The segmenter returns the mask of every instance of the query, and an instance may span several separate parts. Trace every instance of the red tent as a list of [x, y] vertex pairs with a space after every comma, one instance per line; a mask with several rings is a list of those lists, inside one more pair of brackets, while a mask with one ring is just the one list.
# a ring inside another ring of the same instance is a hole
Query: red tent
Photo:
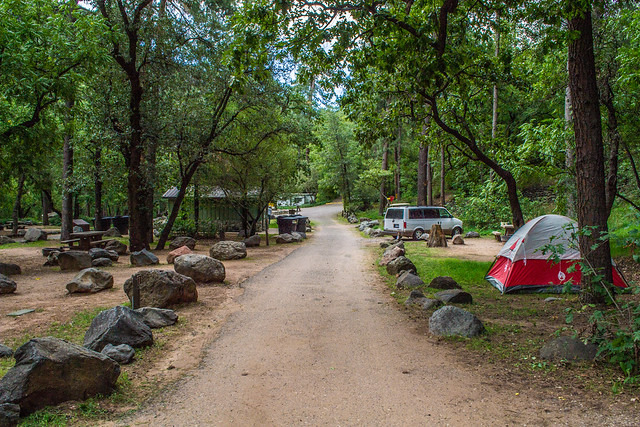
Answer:
[[[514, 233], [498, 254], [496, 260], [484, 278], [503, 293], [518, 291], [533, 292], [560, 292], [569, 281], [573, 290], [577, 292], [580, 288], [581, 275], [580, 266], [575, 264], [581, 259], [577, 244], [577, 223], [569, 218], [558, 215], [543, 215], [528, 222]], [[549, 251], [544, 252], [543, 248], [548, 245], [561, 246], [560, 262], [556, 263], [549, 259], [552, 255]], [[627, 284], [615, 265], [613, 269], [614, 285], [621, 288], [628, 288]], [[575, 269], [569, 268], [575, 265]]]

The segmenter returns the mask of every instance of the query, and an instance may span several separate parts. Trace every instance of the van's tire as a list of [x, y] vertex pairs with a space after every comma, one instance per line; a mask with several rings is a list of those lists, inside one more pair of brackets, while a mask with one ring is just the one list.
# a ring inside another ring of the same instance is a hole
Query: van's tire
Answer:
[[459, 227], [454, 227], [452, 231], [452, 237], [456, 235], [462, 234], [462, 229]]
[[424, 230], [418, 228], [416, 229], [415, 229], [412, 236], [413, 240], [417, 240], [424, 234]]

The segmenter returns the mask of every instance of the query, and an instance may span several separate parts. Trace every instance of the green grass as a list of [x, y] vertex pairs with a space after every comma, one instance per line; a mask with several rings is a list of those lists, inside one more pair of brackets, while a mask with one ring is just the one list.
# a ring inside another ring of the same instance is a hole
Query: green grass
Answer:
[[75, 313], [71, 320], [65, 323], [61, 323], [53, 322], [49, 329], [47, 335], [66, 340], [77, 344], [82, 345], [85, 332], [86, 332], [95, 316], [110, 307], [99, 307], [91, 309], [82, 311]]
[[15, 363], [15, 359], [12, 357], [8, 357], [6, 358], [1, 358], [0, 361], [0, 378], [1, 378], [6, 374], [9, 369], [13, 367]]
[[24, 248], [25, 247], [53, 247], [62, 246], [58, 240], [46, 240], [44, 241], [40, 241], [25, 243], [12, 243], [0, 245], [0, 249]]

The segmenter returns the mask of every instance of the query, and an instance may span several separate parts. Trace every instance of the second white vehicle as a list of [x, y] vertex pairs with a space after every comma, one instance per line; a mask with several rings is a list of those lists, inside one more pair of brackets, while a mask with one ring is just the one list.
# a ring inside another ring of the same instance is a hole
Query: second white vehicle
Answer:
[[432, 206], [405, 206], [391, 205], [387, 210], [385, 214], [384, 225], [384, 230], [386, 234], [400, 235], [402, 237], [410, 237], [417, 240], [423, 234], [431, 229], [432, 225], [437, 224], [441, 225], [443, 232], [452, 236], [463, 232], [462, 221], [456, 218], [444, 207]]

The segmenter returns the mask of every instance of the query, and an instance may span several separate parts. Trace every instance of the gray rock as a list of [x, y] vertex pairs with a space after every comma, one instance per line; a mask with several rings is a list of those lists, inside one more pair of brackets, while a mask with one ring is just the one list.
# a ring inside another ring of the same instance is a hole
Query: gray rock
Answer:
[[187, 246], [189, 249], [194, 250], [197, 243], [195, 239], [190, 237], [185, 236], [181, 236], [173, 239], [170, 244], [169, 247], [170, 250], [174, 250], [178, 248], [183, 246]]
[[380, 266], [386, 266], [392, 261], [396, 259], [401, 256], [405, 256], [405, 250], [403, 247], [395, 246], [389, 246], [385, 251], [379, 263]]
[[111, 240], [105, 244], [105, 249], [111, 251], [115, 251], [117, 254], [122, 255], [126, 255], [128, 251], [126, 245], [116, 240]]
[[540, 351], [540, 357], [547, 360], [558, 361], [566, 360], [570, 361], [585, 360], [594, 360], [598, 351], [598, 346], [594, 344], [585, 344], [578, 339], [567, 336], [563, 336], [552, 340], [544, 345]]
[[420, 287], [424, 285], [424, 283], [420, 277], [410, 271], [405, 271], [401, 273], [396, 282], [396, 287], [399, 289], [404, 289], [415, 288]]
[[452, 237], [452, 244], [457, 245], [464, 245], [465, 243], [463, 237], [460, 235], [456, 235]]
[[100, 248], [93, 248], [88, 251], [88, 252], [92, 259], [94, 260], [100, 258], [107, 258], [115, 262], [119, 259], [119, 256], [117, 252], [112, 250], [108, 250]]
[[285, 244], [291, 243], [295, 242], [291, 234], [287, 233], [282, 233], [284, 234], [277, 235], [275, 239], [277, 244]]
[[83, 400], [99, 394], [108, 396], [115, 388], [120, 372], [120, 367], [116, 362], [106, 356], [86, 348], [52, 337], [34, 338], [15, 351], [16, 363], [0, 381], [0, 402], [18, 404], [22, 415], [27, 415], [46, 406], [52, 406], [68, 400]]
[[429, 327], [432, 334], [443, 336], [461, 336], [469, 338], [480, 335], [484, 331], [484, 327], [482, 323], [476, 316], [469, 312], [458, 307], [452, 306], [445, 306], [435, 311], [432, 315], [429, 322]]
[[408, 306], [411, 305], [422, 305], [427, 298], [425, 298], [424, 294], [419, 290], [413, 290], [410, 294], [406, 301], [405, 299], [404, 305]]
[[58, 266], [59, 264], [58, 257], [61, 252], [59, 251], [50, 251], [47, 256], [47, 260], [45, 261], [44, 266]]
[[74, 226], [72, 230], [73, 233], [79, 233], [84, 231], [82, 227], [78, 226]]
[[13, 293], [17, 289], [17, 285], [15, 281], [12, 280], [8, 277], [2, 274], [0, 274], [0, 294], [6, 294]]
[[226, 276], [224, 264], [216, 259], [204, 255], [196, 254], [184, 254], [174, 259], [174, 268], [176, 272], [192, 278], [197, 282], [207, 283], [214, 282], [223, 282]]
[[472, 296], [468, 293], [459, 289], [450, 289], [439, 292], [434, 295], [436, 299], [441, 301], [446, 304], [451, 304], [455, 303], [468, 304], [472, 303]]
[[243, 244], [244, 243], [246, 247], [259, 247], [260, 245], [261, 237], [257, 234], [255, 234], [243, 240]]
[[380, 248], [386, 249], [387, 248], [391, 245], [391, 242], [387, 241], [384, 241], [379, 243]]
[[211, 257], [218, 260], [228, 260], [241, 259], [247, 256], [246, 246], [243, 242], [227, 241], [220, 241], [215, 244], [211, 247], [209, 252]]
[[187, 246], [183, 246], [171, 251], [167, 254], [167, 263], [169, 264], [173, 264], [175, 259], [179, 256], [194, 253]]
[[0, 245], [3, 245], [12, 243], [16, 243], [16, 241], [6, 236], [0, 236]]
[[99, 258], [92, 260], [92, 267], [110, 267], [113, 265], [113, 261], [111, 259], [107, 258]]
[[134, 310], [135, 311], [143, 316], [143, 322], [152, 329], [165, 327], [170, 326], [176, 323], [178, 319], [178, 315], [176, 314], [174, 310], [166, 309], [162, 309], [154, 307], [144, 307]]
[[0, 274], [2, 274], [6, 276], [17, 275], [18, 275], [22, 274], [21, 267], [18, 265], [10, 263], [0, 263]]
[[348, 216], [348, 222], [352, 224], [355, 224], [359, 222], [358, 218], [353, 214], [352, 214]]
[[429, 287], [436, 289], [448, 290], [451, 289], [462, 289], [460, 285], [452, 278], [448, 276], [438, 276], [433, 278], [429, 285]]
[[429, 233], [423, 233], [419, 238], [418, 240], [428, 241], [429, 239]]
[[89, 268], [83, 270], [74, 277], [74, 279], [66, 285], [66, 288], [69, 293], [95, 293], [113, 287], [114, 280], [112, 274], [95, 268]]
[[131, 253], [130, 258], [130, 263], [134, 266], [142, 266], [155, 265], [159, 264], [159, 260], [157, 256], [145, 249]]
[[20, 414], [20, 406], [16, 404], [8, 403], [0, 403], [0, 427], [13, 427], [18, 425]]
[[108, 344], [102, 349], [101, 353], [112, 359], [121, 365], [128, 364], [133, 360], [135, 354], [135, 350], [130, 346], [126, 344], [115, 345]]
[[302, 242], [304, 239], [303, 235], [300, 233], [296, 232], [292, 232], [291, 235], [295, 243], [296, 242]]
[[357, 219], [361, 222], [366, 222], [371, 221], [371, 219], [367, 217], [361, 217]]
[[544, 299], [544, 302], [548, 302], [561, 301], [563, 300], [563, 298], [553, 297], [548, 297]]
[[3, 344], [0, 344], [0, 358], [11, 357], [12, 357], [14, 352], [13, 351], [11, 348]]
[[480, 236], [479, 232], [471, 231], [467, 233], [466, 232], [465, 238], [479, 238]]
[[414, 264], [408, 258], [404, 256], [400, 256], [389, 262], [386, 267], [388, 274], [395, 275], [403, 271], [413, 271], [417, 273], [417, 270]]
[[122, 235], [118, 229], [114, 227], [110, 227], [103, 235], [105, 237], [122, 237]]
[[141, 315], [127, 307], [121, 306], [116, 307], [100, 312], [92, 321], [90, 327], [86, 332], [84, 338], [84, 346], [95, 351], [100, 351], [108, 344], [112, 344], [116, 346], [122, 344], [127, 344], [134, 348], [145, 347], [149, 346], [153, 344], [153, 337], [151, 329], [145, 324]]
[[429, 310], [440, 307], [443, 303], [439, 300], [435, 299], [424, 298], [424, 299], [421, 306], [422, 310]]
[[371, 234], [370, 232], [370, 237], [374, 238], [383, 237], [385, 236], [385, 234], [383, 230], [377, 229], [372, 229]]
[[198, 294], [195, 281], [191, 278], [175, 272], [167, 270], [141, 270], [125, 281], [124, 286], [124, 290], [131, 301], [133, 294], [133, 283], [132, 278], [136, 277], [139, 281], [140, 298], [139, 305], [144, 306], [164, 308], [176, 304], [192, 302], [197, 301]]
[[59, 253], [57, 257], [59, 266], [61, 271], [70, 270], [82, 270], [91, 267], [91, 256], [86, 252], [73, 250]]
[[27, 242], [33, 242], [41, 240], [47, 240], [47, 234], [44, 230], [36, 228], [30, 228], [28, 229], [27, 229], [24, 236], [24, 240]]

